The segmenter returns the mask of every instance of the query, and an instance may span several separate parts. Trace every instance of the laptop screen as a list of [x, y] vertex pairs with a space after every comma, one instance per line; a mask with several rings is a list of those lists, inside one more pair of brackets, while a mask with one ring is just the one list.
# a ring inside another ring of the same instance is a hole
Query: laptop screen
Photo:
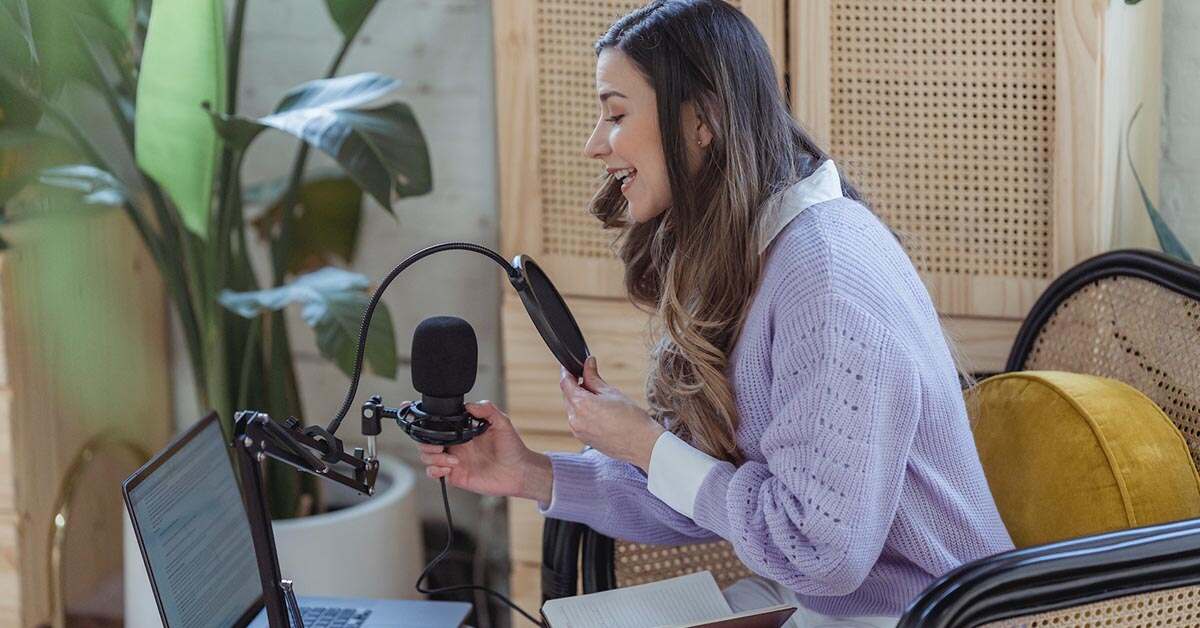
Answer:
[[249, 525], [232, 465], [216, 415], [210, 415], [126, 482], [127, 499], [167, 627], [227, 627], [239, 623], [263, 595]]

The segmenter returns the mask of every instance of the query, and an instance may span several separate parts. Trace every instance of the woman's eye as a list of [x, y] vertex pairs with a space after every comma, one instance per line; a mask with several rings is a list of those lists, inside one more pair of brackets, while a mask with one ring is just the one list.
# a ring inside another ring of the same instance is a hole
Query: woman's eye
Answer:
[[619, 115], [615, 115], [604, 119], [611, 123], [619, 123], [620, 119], [624, 117], [624, 113]]

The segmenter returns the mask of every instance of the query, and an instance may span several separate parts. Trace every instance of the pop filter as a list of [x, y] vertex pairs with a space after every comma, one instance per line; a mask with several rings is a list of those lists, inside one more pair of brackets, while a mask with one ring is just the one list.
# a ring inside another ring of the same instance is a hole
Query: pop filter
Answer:
[[511, 264], [519, 275], [519, 280], [510, 276], [533, 324], [556, 359], [576, 377], [582, 377], [585, 360], [590, 354], [581, 331], [564, 300], [546, 274], [528, 255], [517, 255]]

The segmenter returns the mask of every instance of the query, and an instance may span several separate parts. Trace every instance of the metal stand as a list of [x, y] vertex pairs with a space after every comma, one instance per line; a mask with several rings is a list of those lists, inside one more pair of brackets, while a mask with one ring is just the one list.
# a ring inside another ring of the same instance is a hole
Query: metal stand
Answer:
[[[244, 411], [235, 416], [233, 445], [237, 470], [242, 484], [242, 496], [249, 519], [252, 539], [260, 576], [268, 622], [272, 628], [302, 628], [302, 623], [288, 623], [289, 596], [299, 618], [290, 582], [281, 578], [261, 466], [268, 456], [298, 469], [324, 477], [350, 487], [363, 494], [371, 495], [378, 470], [378, 461], [364, 456], [363, 450], [357, 448], [353, 456], [342, 451], [340, 441], [319, 427], [301, 431], [298, 420], [290, 419], [282, 427], [263, 413]], [[332, 466], [339, 463], [351, 465], [352, 475], [343, 474]]]

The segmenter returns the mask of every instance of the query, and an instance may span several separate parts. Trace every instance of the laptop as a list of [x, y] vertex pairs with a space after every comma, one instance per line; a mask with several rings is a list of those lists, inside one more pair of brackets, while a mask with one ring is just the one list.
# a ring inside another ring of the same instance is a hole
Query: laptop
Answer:
[[[262, 583], [251, 535], [251, 527], [218, 416], [214, 412], [183, 433], [124, 482], [123, 493], [164, 626], [172, 628], [268, 627]], [[470, 603], [330, 598], [299, 596], [301, 615], [307, 628], [457, 627], [461, 626], [470, 610]], [[270, 581], [279, 581], [280, 574], [267, 574]], [[265, 563], [278, 565], [276, 557]]]

